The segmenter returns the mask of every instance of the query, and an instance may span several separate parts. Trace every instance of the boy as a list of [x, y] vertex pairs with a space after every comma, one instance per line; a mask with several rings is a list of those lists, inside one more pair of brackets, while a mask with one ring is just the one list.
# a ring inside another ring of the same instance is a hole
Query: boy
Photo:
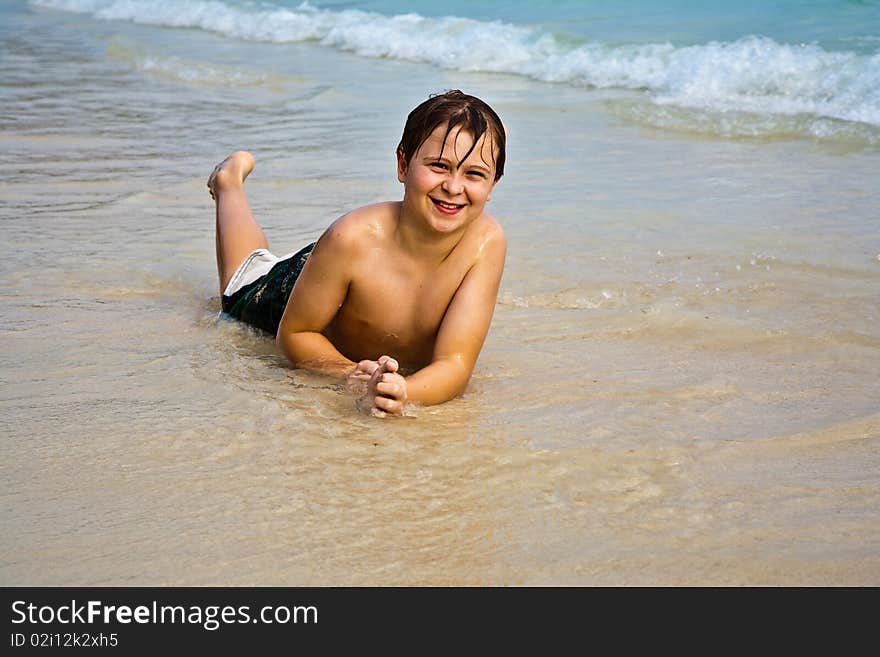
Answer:
[[360, 408], [380, 417], [402, 414], [406, 403], [437, 404], [451, 399], [464, 391], [490, 326], [504, 265], [507, 244], [501, 227], [484, 209], [504, 169], [506, 134], [497, 113], [481, 100], [456, 90], [430, 97], [409, 114], [397, 152], [398, 179], [404, 186], [403, 200], [361, 207], [337, 219], [315, 243], [282, 260], [269, 253], [266, 239], [251, 213], [242, 184], [255, 165], [250, 153], [236, 151], [216, 167], [207, 184], [216, 203], [216, 247], [223, 311], [274, 334], [280, 350], [298, 367], [345, 379]]

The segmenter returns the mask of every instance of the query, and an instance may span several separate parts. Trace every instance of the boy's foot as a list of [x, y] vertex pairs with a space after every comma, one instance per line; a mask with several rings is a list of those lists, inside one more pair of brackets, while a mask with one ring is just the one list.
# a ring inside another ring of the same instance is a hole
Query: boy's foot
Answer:
[[255, 166], [255, 159], [248, 151], [235, 151], [215, 167], [207, 182], [211, 197], [216, 200], [219, 191], [233, 186], [240, 186]]

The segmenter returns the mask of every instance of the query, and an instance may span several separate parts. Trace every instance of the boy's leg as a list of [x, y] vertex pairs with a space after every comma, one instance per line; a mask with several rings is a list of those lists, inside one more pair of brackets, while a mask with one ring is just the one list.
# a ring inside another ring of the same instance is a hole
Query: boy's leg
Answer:
[[262, 230], [253, 216], [244, 189], [244, 180], [252, 170], [255, 162], [252, 155], [244, 151], [237, 151], [216, 166], [208, 180], [207, 185], [216, 205], [216, 255], [221, 295], [226, 288], [230, 279], [247, 256], [255, 250], [269, 247]]

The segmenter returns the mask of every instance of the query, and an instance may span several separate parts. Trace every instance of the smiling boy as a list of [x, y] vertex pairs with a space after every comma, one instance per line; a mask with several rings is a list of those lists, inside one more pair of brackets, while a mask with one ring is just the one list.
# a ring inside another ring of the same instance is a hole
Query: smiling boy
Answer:
[[482, 100], [455, 90], [429, 98], [409, 114], [397, 152], [397, 175], [404, 188], [403, 201], [381, 203], [356, 209], [335, 221], [313, 245], [280, 260], [268, 252], [267, 241], [251, 213], [242, 185], [255, 164], [249, 152], [235, 152], [215, 168], [207, 184], [216, 202], [218, 270], [225, 312], [275, 334], [278, 346], [295, 366], [345, 379], [362, 409], [378, 416], [402, 414], [406, 403], [435, 404], [454, 398], [465, 389], [490, 326], [504, 266], [506, 243], [502, 227], [484, 209], [504, 171], [506, 134], [498, 115]]

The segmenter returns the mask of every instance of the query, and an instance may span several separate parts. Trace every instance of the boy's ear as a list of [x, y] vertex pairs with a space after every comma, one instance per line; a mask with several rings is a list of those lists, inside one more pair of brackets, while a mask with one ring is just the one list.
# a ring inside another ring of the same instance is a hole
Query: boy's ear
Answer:
[[396, 152], [397, 160], [397, 164], [398, 178], [399, 182], [404, 183], [406, 178], [407, 168], [407, 163], [404, 155], [402, 150], [398, 149]]
[[492, 192], [497, 184], [498, 180], [496, 180], [492, 182], [489, 193], [486, 200], [487, 202], [491, 201], [491, 198]]

